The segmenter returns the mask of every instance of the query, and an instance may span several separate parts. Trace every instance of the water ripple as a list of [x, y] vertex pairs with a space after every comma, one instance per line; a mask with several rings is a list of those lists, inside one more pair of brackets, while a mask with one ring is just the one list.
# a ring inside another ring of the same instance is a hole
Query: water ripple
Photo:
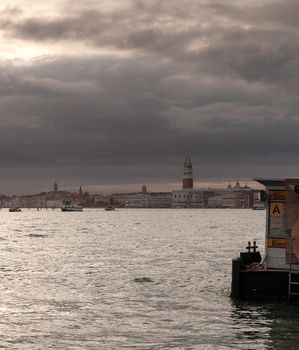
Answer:
[[246, 210], [131, 210], [123, 209], [109, 215], [104, 210], [85, 210], [81, 213], [67, 216], [58, 210], [24, 210], [21, 216], [13, 216], [5, 211], [1, 212], [2, 219], [0, 243], [2, 247], [1, 256], [0, 348], [29, 350], [42, 349], [168, 349], [297, 349], [299, 321], [297, 309], [285, 304], [269, 305], [233, 302], [229, 297], [231, 261], [248, 242], [255, 239], [263, 246], [265, 213]]

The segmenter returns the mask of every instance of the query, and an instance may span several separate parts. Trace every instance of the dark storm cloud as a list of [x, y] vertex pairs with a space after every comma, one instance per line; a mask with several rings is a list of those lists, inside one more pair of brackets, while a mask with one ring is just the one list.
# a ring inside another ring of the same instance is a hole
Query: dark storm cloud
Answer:
[[[299, 37], [296, 22], [298, 4], [294, 1], [235, 2], [189, 1], [184, 4], [174, 1], [147, 2], [143, 1], [131, 1], [125, 6], [111, 10], [97, 7], [87, 9], [76, 4], [73, 9], [55, 17], [37, 16], [25, 17], [21, 11], [14, 16], [7, 10], [1, 21], [2, 34], [15, 39], [42, 44], [55, 43], [65, 46], [65, 53], [51, 57], [42, 57], [24, 65], [12, 62], [0, 64], [0, 157], [2, 165], [11, 166], [23, 164], [32, 168], [32, 173], [38, 168], [48, 169], [48, 173], [67, 171], [67, 166], [74, 170], [76, 176], [85, 169], [90, 169], [85, 178], [96, 179], [104, 168], [118, 166], [118, 172], [126, 176], [142, 176], [142, 169], [152, 177], [164, 168], [164, 177], [173, 177], [173, 161], [179, 161], [186, 149], [191, 149], [194, 163], [208, 167], [201, 173], [212, 176], [217, 164], [239, 174], [256, 175], [256, 168], [276, 170], [281, 161], [292, 169], [298, 160], [299, 139], [297, 135], [299, 124], [299, 81], [297, 74], [299, 67]], [[74, 55], [67, 55], [69, 44], [81, 51]], [[84, 54], [84, 47], [94, 49], [93, 55]], [[113, 50], [103, 55], [102, 48]], [[228, 175], [229, 170], [223, 170], [223, 174]]]
[[[175, 77], [175, 65], [156, 64], [154, 70], [150, 59], [141, 63], [133, 59], [128, 59], [125, 63], [116, 59], [101, 62], [101, 58], [92, 58], [87, 62], [85, 57], [83, 62], [79, 59], [67, 59], [45, 62], [10, 72], [9, 88], [2, 92], [0, 107], [2, 111], [1, 126], [1, 144], [11, 144], [9, 148], [2, 147], [2, 159], [14, 159], [32, 162], [67, 162], [88, 163], [106, 161], [104, 157], [118, 154], [126, 163], [126, 157], [164, 153], [173, 155], [190, 146], [203, 156], [214, 156], [224, 151], [237, 156], [240, 150], [236, 145], [245, 143], [242, 150], [254, 154], [262, 145], [264, 136], [257, 132], [256, 126], [264, 130], [275, 125], [274, 116], [279, 122], [279, 131], [283, 125], [287, 130], [287, 124], [280, 119], [285, 116], [284, 106], [276, 106], [277, 102], [283, 103], [278, 91], [272, 90], [272, 94], [277, 93], [277, 101], [272, 101], [271, 96], [265, 87], [255, 87], [233, 80], [224, 82], [208, 79], [201, 84]], [[248, 140], [255, 134], [256, 147]], [[62, 73], [66, 64], [68, 68], [65, 78]], [[83, 89], [84, 84], [89, 88], [89, 94]], [[239, 95], [239, 105], [235, 101], [235, 95]], [[178, 87], [183, 88], [183, 93], [178, 93]], [[81, 73], [82, 69], [87, 70], [86, 75]], [[272, 152], [270, 147], [264, 152]], [[295, 129], [292, 123], [290, 130]]]
[[[277, 83], [292, 79], [294, 70], [298, 69], [298, 61], [297, 57], [299, 36], [293, 17], [297, 15], [297, 3], [291, 0], [282, 2], [269, 2], [264, 5], [251, 2], [246, 6], [241, 3], [228, 5], [223, 3], [186, 1], [186, 6], [179, 5], [175, 2], [164, 1], [159, 4], [155, 2], [149, 4], [141, 1], [128, 2], [132, 5], [112, 12], [106, 12], [97, 8], [93, 10], [69, 11], [63, 17], [49, 18], [27, 18], [19, 17], [15, 20], [8, 16], [2, 20], [2, 28], [11, 35], [30, 40], [54, 42], [67, 40], [87, 43], [91, 46], [100, 48], [104, 47], [136, 52], [174, 60], [179, 64], [183, 71], [187, 69], [187, 74], [192, 68], [197, 72], [202, 71], [207, 74], [237, 76], [246, 80], [258, 80]], [[289, 86], [297, 88], [297, 82], [293, 79]]]

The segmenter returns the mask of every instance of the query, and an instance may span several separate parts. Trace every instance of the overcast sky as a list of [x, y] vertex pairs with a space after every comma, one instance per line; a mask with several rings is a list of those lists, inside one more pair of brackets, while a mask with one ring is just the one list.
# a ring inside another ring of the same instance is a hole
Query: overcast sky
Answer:
[[106, 192], [123, 189], [134, 190], [146, 183], [151, 190], [176, 189], [179, 185], [185, 151], [190, 150], [193, 162], [195, 180], [248, 179], [254, 177], [299, 177], [299, 0], [87, 0], [80, 2], [73, 0], [51, 0], [49, 5], [46, 1], [28, 0], [2, 0], [0, 22], [0, 193], [29, 193], [52, 188], [55, 179], [63, 188], [78, 188], [81, 184], [84, 188]]

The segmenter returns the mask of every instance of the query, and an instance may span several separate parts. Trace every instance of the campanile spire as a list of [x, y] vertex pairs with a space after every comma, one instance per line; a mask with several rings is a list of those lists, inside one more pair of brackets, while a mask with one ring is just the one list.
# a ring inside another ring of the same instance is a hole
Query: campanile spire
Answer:
[[192, 189], [193, 187], [193, 174], [192, 163], [191, 158], [189, 150], [186, 154], [183, 169], [183, 174], [182, 183], [183, 189]]

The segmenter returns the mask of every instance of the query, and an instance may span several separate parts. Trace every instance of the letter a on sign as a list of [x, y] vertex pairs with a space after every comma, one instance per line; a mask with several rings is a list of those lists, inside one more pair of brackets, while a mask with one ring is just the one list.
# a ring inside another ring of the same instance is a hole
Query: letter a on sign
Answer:
[[284, 215], [284, 203], [279, 203], [279, 202], [277, 203], [271, 203], [270, 208], [270, 216], [273, 217], [283, 217]]

